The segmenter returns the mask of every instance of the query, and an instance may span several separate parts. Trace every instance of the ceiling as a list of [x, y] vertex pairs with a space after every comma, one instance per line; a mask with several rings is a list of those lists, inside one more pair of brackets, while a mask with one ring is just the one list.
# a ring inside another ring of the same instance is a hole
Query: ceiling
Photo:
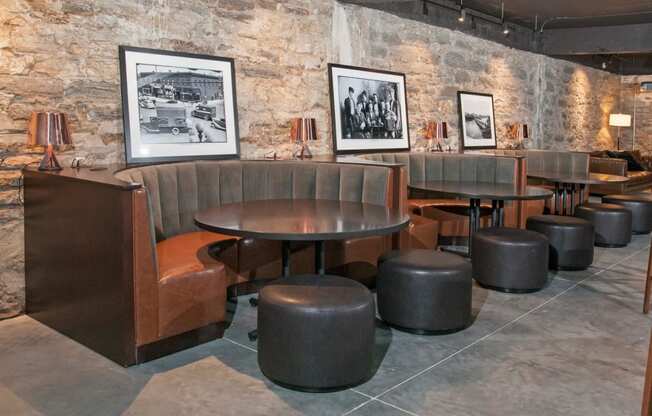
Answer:
[[[535, 16], [538, 16], [539, 25], [547, 21], [545, 28], [602, 26], [607, 25], [619, 25], [643, 23], [652, 23], [652, 0], [505, 0], [505, 15], [510, 21], [530, 27], [534, 27]], [[501, 2], [496, 0], [466, 0], [463, 5], [495, 15], [500, 15]]]
[[496, 24], [501, 15], [501, 0], [463, 0], [463, 7], [473, 11], [478, 23], [485, 17], [488, 23], [479, 29], [474, 22], [473, 27], [460, 27], [455, 18], [459, 13], [460, 0], [426, 0], [431, 11], [428, 16], [423, 16], [424, 0], [339, 0], [375, 8], [462, 31], [521, 49], [530, 50], [604, 69], [609, 71], [628, 75], [641, 74], [652, 74], [652, 0], [504, 0], [505, 21], [515, 27], [508, 39], [503, 35], [501, 26]]

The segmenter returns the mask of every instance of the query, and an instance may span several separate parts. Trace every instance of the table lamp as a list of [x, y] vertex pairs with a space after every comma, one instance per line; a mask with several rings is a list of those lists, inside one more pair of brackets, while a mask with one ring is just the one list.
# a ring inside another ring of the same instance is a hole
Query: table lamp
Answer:
[[27, 144], [31, 146], [46, 146], [45, 154], [39, 165], [39, 170], [50, 171], [57, 171], [62, 169], [54, 153], [54, 148], [66, 144], [71, 144], [72, 142], [68, 126], [67, 118], [64, 113], [56, 112], [33, 112], [30, 119], [28, 133]]
[[609, 121], [609, 125], [613, 127], [618, 127], [617, 150], [620, 151], [620, 139], [621, 141], [620, 131], [621, 127], [631, 127], [631, 115], [625, 114], [620, 114], [614, 113], [616, 114], [610, 114]]
[[316, 125], [316, 120], [313, 118], [295, 118], [291, 120], [291, 128], [290, 137], [293, 142], [299, 144], [300, 148], [294, 153], [294, 157], [302, 159], [307, 158], [312, 158], [312, 155], [309, 149], [307, 142], [311, 140], [317, 140]]
[[[440, 141], [442, 139], [447, 139], [447, 122], [440, 122], [432, 121], [427, 123], [424, 132], [424, 136], [429, 142], [429, 151], [443, 151]], [[432, 143], [436, 138], [437, 144], [436, 149], [432, 147]]]

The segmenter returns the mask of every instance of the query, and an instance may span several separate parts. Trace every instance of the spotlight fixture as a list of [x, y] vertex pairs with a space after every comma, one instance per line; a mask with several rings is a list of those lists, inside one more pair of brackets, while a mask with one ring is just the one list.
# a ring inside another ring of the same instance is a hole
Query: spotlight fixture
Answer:
[[501, 2], [501, 19], [503, 26], [503, 33], [506, 37], [507, 36], [510, 34], [510, 30], [506, 22], [505, 22], [504, 3], [505, 2]]
[[460, 8], [460, 17], [459, 15], [458, 20], [461, 24], [462, 23], [465, 21], [466, 17], [466, 11], [463, 7], [461, 10]]
[[607, 69], [607, 63], [603, 61], [601, 65], [601, 66], [603, 70], [606, 69]]

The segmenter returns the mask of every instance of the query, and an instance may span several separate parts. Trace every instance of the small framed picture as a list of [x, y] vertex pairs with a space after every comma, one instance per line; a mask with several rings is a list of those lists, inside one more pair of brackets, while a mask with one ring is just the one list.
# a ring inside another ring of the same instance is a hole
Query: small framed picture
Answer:
[[128, 164], [136, 164], [201, 159], [231, 158], [239, 156], [239, 141], [234, 65], [233, 59], [168, 51], [119, 46], [126, 160]]
[[334, 152], [338, 154], [406, 150], [410, 150], [405, 74], [332, 64], [328, 64], [329, 75]]
[[461, 147], [464, 149], [494, 149], [497, 147], [493, 95], [459, 91], [458, 92], [459, 113], [460, 119]]

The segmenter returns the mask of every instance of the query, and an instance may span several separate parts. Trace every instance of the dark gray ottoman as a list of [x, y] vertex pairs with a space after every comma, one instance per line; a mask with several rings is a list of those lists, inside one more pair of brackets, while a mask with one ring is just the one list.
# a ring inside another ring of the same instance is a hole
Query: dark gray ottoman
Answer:
[[620, 205], [629, 210], [632, 214], [632, 231], [636, 234], [647, 234], [652, 232], [652, 193], [635, 193], [637, 194], [617, 195], [607, 195], [602, 198], [602, 202], [605, 203]]
[[544, 215], [528, 217], [526, 224], [526, 229], [544, 234], [548, 239], [550, 245], [549, 258], [549, 268], [555, 270], [582, 270], [587, 268], [593, 263], [594, 253], [594, 227], [590, 222], [582, 219], [568, 216]]
[[375, 323], [375, 305], [372, 293], [361, 284], [349, 279], [332, 276], [304, 275], [281, 279], [260, 289], [258, 307], [258, 363], [263, 374], [274, 382], [288, 388], [305, 391], [329, 391], [343, 389], [362, 383], [371, 377], [373, 368]]
[[631, 241], [632, 227], [632, 215], [630, 211], [620, 205], [610, 204], [588, 203], [576, 207], [575, 216], [587, 220], [593, 224], [595, 231], [595, 245], [602, 247], [624, 247]]
[[472, 271], [470, 263], [462, 257], [451, 253], [436, 252], [432, 250], [411, 249], [400, 251], [392, 251], [380, 257], [378, 264], [377, 294], [379, 313], [382, 319], [390, 325], [404, 331], [422, 334], [438, 334], [455, 332], [465, 328], [469, 325], [471, 314]]
[[499, 291], [511, 293], [526, 293], [538, 291], [548, 283], [548, 264], [549, 246], [548, 239], [542, 234], [527, 230], [511, 228], [486, 228], [474, 233], [472, 241], [472, 254], [473, 273], [475, 280], [482, 286]]

